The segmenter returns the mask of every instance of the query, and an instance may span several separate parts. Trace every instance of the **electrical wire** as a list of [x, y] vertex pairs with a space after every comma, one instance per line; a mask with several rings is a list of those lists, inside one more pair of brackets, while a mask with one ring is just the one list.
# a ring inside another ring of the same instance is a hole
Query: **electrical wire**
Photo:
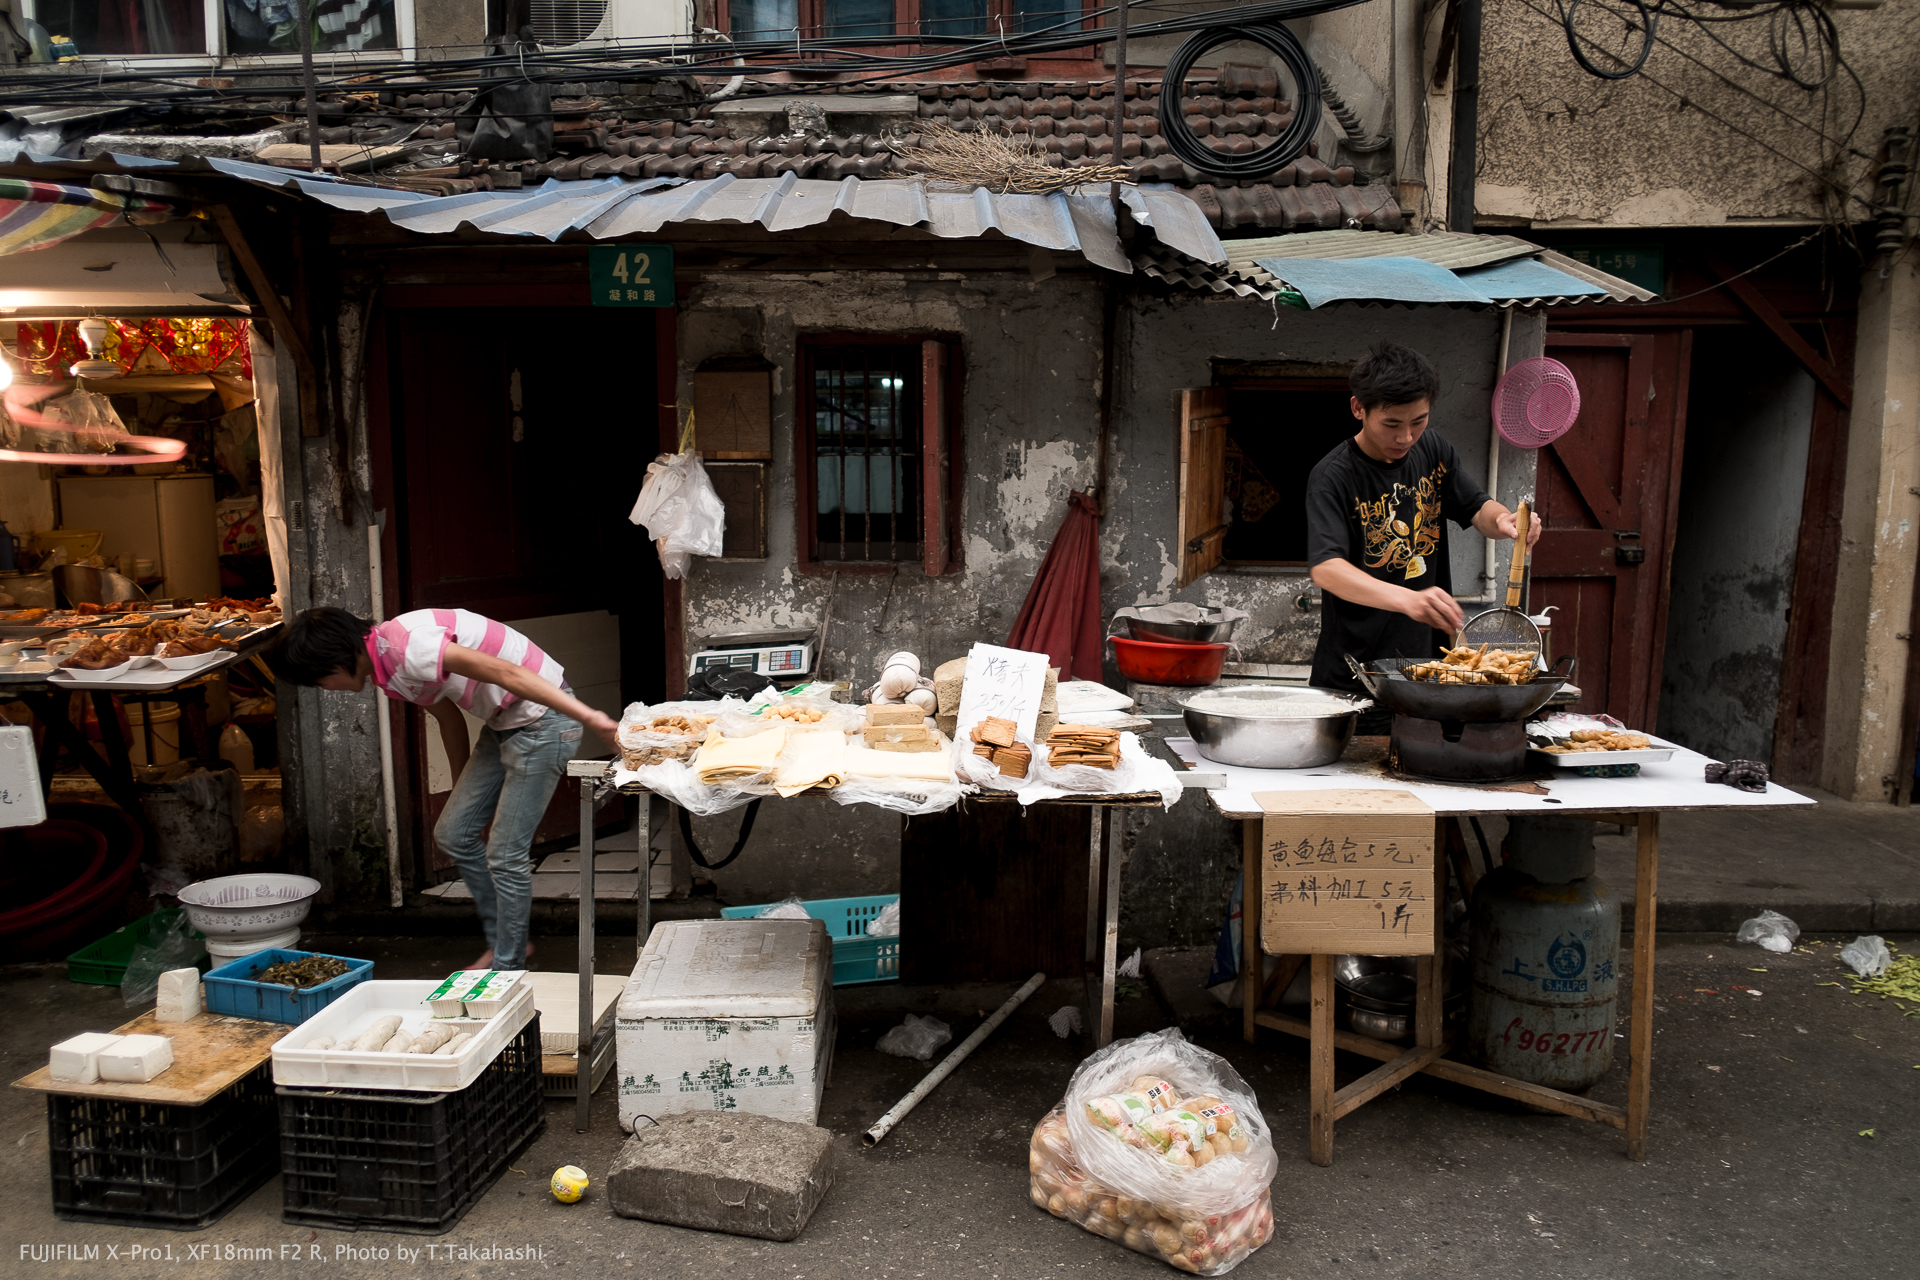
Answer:
[[1165, 65], [1165, 83], [1171, 87], [1184, 84], [1191, 69], [1204, 55], [1226, 44], [1251, 43], [1266, 49], [1295, 82], [1294, 113], [1278, 139], [1263, 147], [1236, 156], [1209, 146], [1187, 125], [1179, 93], [1162, 91], [1156, 108], [1162, 132], [1175, 156], [1191, 167], [1214, 176], [1230, 178], [1255, 178], [1273, 173], [1302, 154], [1318, 127], [1321, 113], [1310, 106], [1322, 99], [1318, 74], [1314, 61], [1290, 30], [1276, 25], [1238, 23], [1202, 29], [1182, 44]]

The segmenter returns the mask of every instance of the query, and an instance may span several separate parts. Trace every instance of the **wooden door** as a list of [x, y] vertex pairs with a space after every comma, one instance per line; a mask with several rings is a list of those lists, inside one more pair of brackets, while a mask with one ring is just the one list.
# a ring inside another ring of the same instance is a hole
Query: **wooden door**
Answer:
[[1651, 730], [1656, 721], [1667, 621], [1667, 583], [1676, 524], [1685, 419], [1690, 330], [1623, 333], [1549, 332], [1546, 353], [1570, 367], [1581, 389], [1581, 411], [1574, 428], [1539, 454], [1535, 502], [1547, 524], [1533, 559], [1530, 605], [1535, 613], [1552, 605], [1554, 654], [1574, 653], [1579, 661], [1575, 681], [1582, 691], [1580, 710], [1606, 712], [1634, 728]]
[[1220, 387], [1181, 390], [1180, 461], [1178, 523], [1180, 569], [1175, 587], [1185, 587], [1221, 562], [1228, 525], [1225, 509], [1225, 464], [1228, 433], [1228, 389]]

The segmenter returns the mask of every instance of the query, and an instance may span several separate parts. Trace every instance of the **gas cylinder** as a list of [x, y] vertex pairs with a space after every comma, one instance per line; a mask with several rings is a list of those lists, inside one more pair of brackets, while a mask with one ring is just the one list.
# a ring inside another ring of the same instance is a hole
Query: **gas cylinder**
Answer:
[[1575, 818], [1517, 815], [1510, 820], [1505, 864], [1475, 885], [1470, 910], [1472, 982], [1465, 1044], [1474, 1063], [1520, 1080], [1574, 1093], [1600, 1081], [1611, 1065], [1618, 980], [1621, 913], [1619, 903], [1606, 883], [1594, 874], [1593, 823]]

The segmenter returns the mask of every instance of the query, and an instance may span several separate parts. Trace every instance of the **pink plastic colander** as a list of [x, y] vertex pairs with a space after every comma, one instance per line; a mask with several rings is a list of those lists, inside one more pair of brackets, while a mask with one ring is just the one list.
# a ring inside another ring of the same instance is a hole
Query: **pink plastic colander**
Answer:
[[1519, 448], [1540, 448], [1563, 436], [1576, 421], [1581, 405], [1580, 389], [1570, 369], [1552, 358], [1534, 357], [1512, 366], [1499, 381], [1493, 393], [1492, 410], [1494, 423], [1502, 438]]

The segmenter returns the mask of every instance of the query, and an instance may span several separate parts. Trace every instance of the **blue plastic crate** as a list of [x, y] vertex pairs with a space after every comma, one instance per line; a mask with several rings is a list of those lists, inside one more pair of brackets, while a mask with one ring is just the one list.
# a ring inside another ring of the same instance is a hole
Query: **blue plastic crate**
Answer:
[[252, 980], [255, 975], [284, 960], [301, 960], [318, 953], [281, 949], [268, 949], [248, 955], [207, 973], [203, 979], [206, 1007], [209, 1012], [296, 1025], [306, 1022], [353, 987], [373, 977], [373, 961], [334, 956], [350, 966], [348, 972], [316, 987], [303, 989]]
[[[836, 899], [804, 901], [800, 904], [811, 917], [824, 921], [833, 944], [833, 986], [844, 986], [896, 980], [900, 977], [900, 937], [870, 937], [865, 932], [867, 924], [887, 906], [898, 901], [898, 894]], [[772, 904], [723, 908], [722, 919], [752, 918]]]

